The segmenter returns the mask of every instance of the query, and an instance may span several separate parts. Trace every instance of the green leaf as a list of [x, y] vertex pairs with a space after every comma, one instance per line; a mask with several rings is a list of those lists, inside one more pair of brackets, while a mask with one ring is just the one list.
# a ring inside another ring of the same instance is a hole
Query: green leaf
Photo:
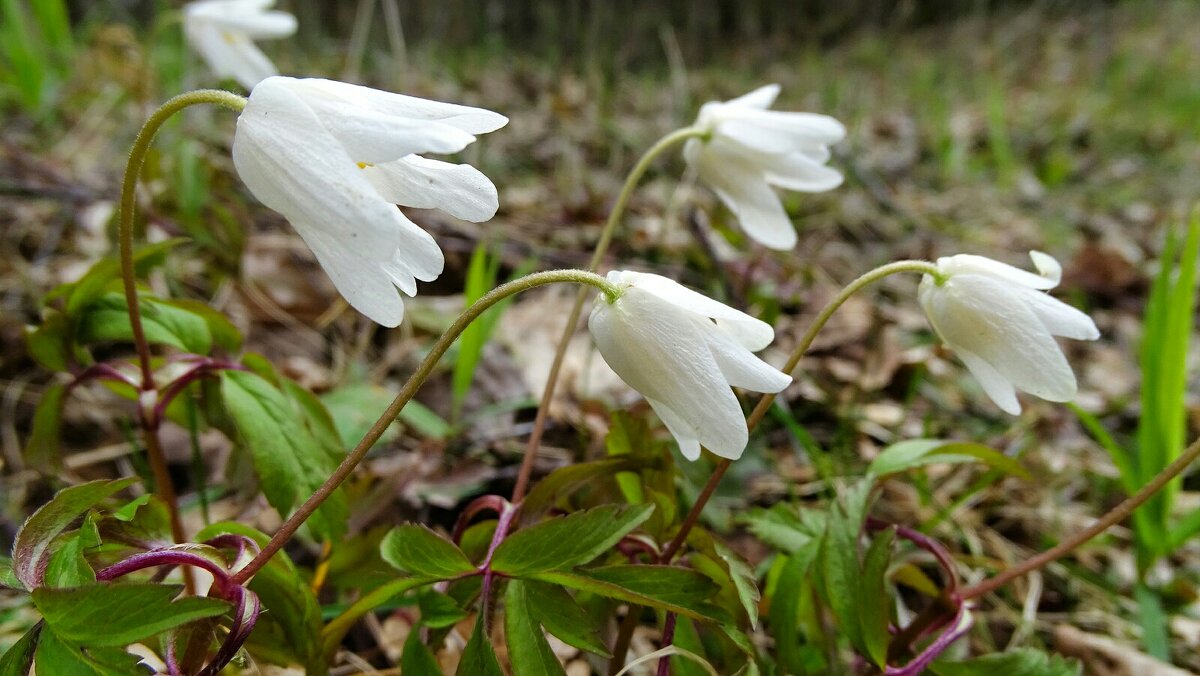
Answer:
[[32, 595], [35, 605], [54, 634], [71, 643], [100, 647], [118, 647], [141, 640], [196, 619], [218, 616], [226, 612], [230, 604], [217, 599], [202, 597], [188, 597], [171, 602], [181, 592], [179, 585], [137, 584], [111, 584], [68, 589], [35, 588]]
[[412, 589], [436, 582], [436, 578], [418, 577], [395, 579], [370, 591], [326, 625], [321, 632], [322, 651], [326, 661], [332, 659], [346, 632], [364, 615], [376, 608], [389, 602]]
[[607, 551], [649, 517], [654, 508], [651, 504], [631, 507], [608, 505], [547, 520], [519, 531], [506, 538], [496, 550], [491, 563], [492, 569], [510, 576], [525, 576], [545, 571], [567, 569], [589, 562]]
[[505, 635], [514, 676], [554, 676], [565, 675], [565, 671], [556, 657], [543, 633], [539, 622], [533, 615], [531, 607], [527, 600], [524, 585], [520, 580], [513, 580], [508, 583], [505, 595]]
[[201, 319], [205, 324], [211, 337], [211, 347], [227, 354], [235, 354], [240, 350], [243, 342], [242, 334], [229, 318], [206, 303], [201, 301], [190, 299], [168, 299], [155, 301], [159, 304], [165, 305], [190, 314]]
[[877, 534], [872, 541], [864, 558], [860, 597], [861, 602], [860, 615], [863, 639], [868, 654], [881, 670], [886, 668], [887, 652], [891, 636], [888, 630], [891, 620], [892, 596], [888, 593], [886, 575], [891, 556], [891, 549], [895, 534], [895, 528], [890, 528]]
[[[330, 449], [322, 443], [320, 430], [325, 421], [312, 421], [304, 412], [303, 408], [261, 376], [251, 372], [225, 371], [221, 374], [221, 391], [228, 411], [246, 448], [250, 451], [265, 495], [272, 506], [283, 515], [288, 515], [295, 506], [315, 492], [335, 470], [337, 462]], [[345, 531], [348, 514], [348, 505], [343, 491], [337, 489], [308, 520], [307, 525], [318, 539], [337, 540]]]
[[646, 463], [632, 456], [620, 456], [601, 460], [569, 465], [552, 472], [537, 483], [523, 501], [522, 514], [527, 515], [536, 514], [556, 500], [586, 485], [590, 485], [602, 477], [614, 475], [619, 472], [636, 471]]
[[49, 386], [43, 394], [34, 412], [31, 434], [23, 453], [26, 462], [33, 467], [43, 470], [48, 470], [61, 465], [60, 431], [62, 414], [67, 387], [61, 383], [56, 383]]
[[450, 438], [454, 433], [453, 427], [443, 418], [435, 412], [417, 401], [411, 400], [403, 407], [398, 415], [399, 420], [425, 438], [441, 441]]
[[634, 565], [620, 565], [571, 572], [549, 571], [531, 575], [536, 580], [588, 592], [622, 601], [659, 608], [695, 618], [726, 621], [725, 613], [718, 608], [704, 602], [720, 588], [704, 575], [691, 570], [662, 566]]
[[[67, 296], [65, 312], [69, 317], [76, 317], [84, 308], [103, 295], [120, 276], [120, 263], [116, 255], [102, 259], [95, 264], [77, 281], [57, 288], [46, 297], [47, 301], [63, 295]], [[135, 272], [140, 275], [144, 274], [153, 267], [161, 264], [169, 250], [187, 241], [187, 238], [173, 238], [138, 248], [134, 253]]]
[[[503, 311], [514, 297], [510, 296], [491, 308], [468, 326], [457, 341], [457, 356], [452, 373], [452, 419], [458, 420], [466, 395], [469, 390], [485, 345]], [[489, 257], [486, 243], [480, 242], [475, 249], [468, 264], [463, 293], [464, 306], [468, 307], [481, 298], [494, 287], [501, 257]]]
[[1069, 660], [1057, 655], [1050, 655], [1031, 648], [1018, 648], [958, 662], [935, 661], [928, 669], [937, 676], [992, 676], [996, 674], [1007, 676], [1079, 676], [1082, 672], [1082, 665], [1074, 660]]
[[727, 568], [739, 601], [746, 612], [752, 628], [757, 626], [759, 615], [758, 604], [761, 598], [760, 592], [757, 585], [757, 577], [749, 565], [736, 553], [720, 542], [714, 541], [715, 551]]
[[400, 658], [400, 669], [402, 674], [437, 674], [442, 673], [442, 669], [434, 653], [421, 642], [421, 631], [411, 630], [407, 636]]
[[140, 658], [127, 652], [121, 647], [81, 647], [72, 643], [49, 630], [44, 630], [41, 634], [35, 656], [35, 666], [38, 674], [69, 674], [73, 676], [125, 676], [141, 673]]
[[859, 618], [859, 610], [861, 606], [861, 592], [859, 584], [860, 567], [858, 554], [859, 548], [859, 535], [862, 522], [848, 515], [844, 506], [840, 502], [832, 505], [819, 557], [822, 592], [838, 620], [838, 627], [855, 648], [861, 651], [863, 647]]
[[44, 625], [39, 622], [30, 629], [0, 657], [0, 676], [26, 676], [29, 672], [33, 665], [34, 657]]
[[767, 509], [756, 508], [738, 520], [745, 524], [754, 535], [765, 543], [787, 553], [796, 552], [809, 546], [821, 534], [811, 532], [800, 519], [793, 506], [783, 503], [778, 503]]
[[101, 501], [136, 482], [136, 477], [110, 481], [95, 481], [61, 490], [47, 503], [40, 508], [23, 524], [16, 537], [13, 549], [13, 573], [29, 589], [34, 589], [42, 584], [50, 556], [50, 544], [73, 521]]
[[70, 326], [65, 315], [55, 310], [46, 310], [41, 324], [35, 328], [27, 328], [25, 332], [26, 347], [30, 356], [41, 365], [52, 372], [67, 372], [72, 359], [72, 343]]
[[888, 446], [877, 456], [868, 469], [868, 474], [875, 477], [881, 477], [917, 468], [935, 464], [957, 464], [979, 462], [1004, 472], [1027, 479], [1030, 477], [1027, 471], [1015, 460], [980, 444], [928, 439], [913, 439], [899, 442]]
[[417, 595], [418, 605], [420, 612], [420, 622], [426, 626], [438, 629], [452, 626], [466, 617], [468, 613], [450, 596], [430, 588], [421, 590]]
[[563, 588], [529, 580], [522, 580], [521, 585], [524, 591], [524, 600], [530, 612], [544, 627], [549, 633], [571, 646], [606, 657], [612, 656], [607, 647], [598, 637], [601, 628], [598, 622], [590, 615]]
[[1156, 591], [1143, 583], [1135, 585], [1134, 594], [1137, 601], [1142, 630], [1142, 643], [1148, 654], [1162, 661], [1170, 661], [1169, 618], [1163, 606], [1162, 599]]
[[[208, 354], [212, 346], [213, 336], [205, 319], [187, 310], [153, 297], [143, 296], [139, 300], [146, 340], [151, 343], [169, 345], [190, 353]], [[89, 305], [80, 317], [76, 336], [79, 341], [86, 343], [117, 341], [132, 341], [133, 335], [124, 294], [112, 292], [102, 296]]]
[[23, 585], [19, 579], [15, 576], [13, 569], [13, 562], [11, 558], [0, 555], [0, 587], [11, 589], [23, 589]]
[[[321, 400], [332, 417], [344, 448], [352, 448], [365, 436], [379, 416], [394, 399], [394, 393], [382, 387], [366, 383], [355, 383], [338, 387], [321, 395]], [[393, 425], [388, 427], [380, 439], [380, 443], [389, 441], [399, 433], [399, 426]]]
[[450, 579], [475, 572], [475, 567], [458, 547], [424, 526], [415, 524], [405, 524], [390, 531], [380, 545], [380, 552], [386, 562], [399, 570], [418, 576], [439, 579]]
[[60, 588], [67, 587], [77, 587], [95, 583], [95, 573], [84, 556], [85, 552], [100, 545], [101, 541], [95, 519], [95, 514], [91, 513], [85, 519], [80, 529], [59, 537], [55, 543], [45, 575], [43, 584], [48, 587]]
[[501, 668], [490, 642], [489, 638], [484, 631], [484, 622], [481, 617], [477, 622], [470, 638], [462, 653], [456, 675], [461, 676], [505, 676]]

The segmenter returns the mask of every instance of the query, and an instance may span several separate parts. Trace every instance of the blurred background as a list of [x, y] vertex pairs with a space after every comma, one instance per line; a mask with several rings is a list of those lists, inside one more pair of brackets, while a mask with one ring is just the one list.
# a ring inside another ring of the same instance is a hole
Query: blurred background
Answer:
[[[871, 266], [897, 259], [976, 252], [1027, 268], [1029, 249], [1046, 250], [1064, 263], [1063, 297], [1092, 313], [1105, 337], [1100, 343], [1067, 345], [1081, 381], [1080, 408], [1121, 439], [1133, 434], [1139, 417], [1139, 342], [1146, 297], [1169, 227], [1184, 221], [1200, 184], [1200, 6], [1193, 2], [997, 2], [940, 0], [897, 2], [426, 0], [288, 1], [276, 4], [300, 20], [295, 37], [259, 43], [284, 74], [342, 79], [403, 93], [491, 108], [512, 118], [507, 128], [482, 138], [465, 153], [500, 189], [500, 213], [479, 226], [427, 211], [410, 214], [447, 249], [448, 271], [412, 302], [401, 330], [378, 333], [346, 308], [286, 222], [253, 201], [233, 172], [229, 154], [234, 118], [224, 110], [190, 110], [163, 132], [148, 163], [143, 198], [147, 238], [186, 235], [194, 244], [153, 286], [221, 308], [247, 334], [247, 349], [268, 354], [287, 374], [322, 393], [350, 439], [388, 399], [386, 388], [410, 371], [423, 346], [461, 309], [470, 256], [482, 246], [494, 258], [499, 279], [521, 269], [583, 265], [626, 171], [658, 137], [693, 120], [703, 101], [730, 98], [772, 81], [784, 88], [776, 108], [833, 114], [850, 130], [831, 163], [846, 174], [846, 185], [827, 194], [784, 194], [801, 236], [796, 251], [781, 256], [750, 245], [709, 192], [694, 184], [678, 154], [659, 161], [636, 195], [610, 261], [657, 270], [773, 321], [784, 351], [836, 289]], [[177, 2], [0, 0], [0, 357], [3, 543], [51, 484], [23, 466], [21, 449], [47, 375], [25, 353], [23, 328], [39, 318], [43, 295], [113, 251], [113, 210], [128, 147], [145, 117], [165, 99], [188, 89], [221, 85], [183, 42]], [[802, 367], [788, 417], [766, 436], [769, 448], [738, 463], [714, 518], [797, 494], [825, 474], [856, 471], [887, 442], [911, 436], [972, 438], [1025, 458], [1041, 480], [972, 484], [959, 472], [889, 489], [880, 507], [897, 521], [926, 524], [955, 550], [1014, 561], [1080, 527], [1123, 496], [1114, 466], [1069, 410], [1028, 401], [1032, 414], [1012, 420], [993, 408], [955, 360], [936, 345], [915, 302], [912, 280], [891, 280], [837, 317]], [[426, 458], [438, 456], [373, 493], [375, 514], [397, 508], [408, 518], [445, 520], [462, 498], [510, 480], [570, 296], [551, 293], [525, 297], [501, 316], [465, 400], [458, 402], [447, 377], [425, 389], [408, 435], [391, 443]], [[1036, 582], [1017, 583], [1012, 604], [987, 615], [995, 650], [1016, 639], [1125, 665], [1125, 674], [1168, 662], [1200, 671], [1200, 546], [1186, 543], [1161, 562], [1152, 579], [1162, 592], [1158, 619], [1129, 597], [1138, 576], [1126, 533], [1117, 532], [1076, 561], [1063, 561]], [[584, 453], [621, 389], [590, 373], [583, 347], [556, 408], [547, 451], [566, 460]], [[68, 411], [67, 452], [123, 445], [125, 404], [99, 391]], [[1200, 424], [1194, 369], [1185, 403], [1189, 439]], [[92, 454], [68, 467], [82, 477], [114, 458]], [[1189, 511], [1200, 504], [1194, 477], [1180, 499]], [[379, 476], [395, 475], [396, 464], [376, 459]], [[453, 425], [483, 410], [466, 431]]]

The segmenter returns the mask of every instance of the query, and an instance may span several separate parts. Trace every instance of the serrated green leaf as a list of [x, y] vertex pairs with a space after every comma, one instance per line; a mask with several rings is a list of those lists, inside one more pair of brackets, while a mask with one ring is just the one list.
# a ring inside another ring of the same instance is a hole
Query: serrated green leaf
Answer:
[[838, 627], [856, 649], [862, 650], [863, 644], [858, 615], [861, 596], [859, 582], [860, 566], [858, 554], [861, 522], [849, 516], [841, 504], [835, 503], [831, 509], [819, 556], [822, 593], [838, 620]]
[[881, 477], [935, 464], [958, 464], [978, 462], [1009, 474], [1028, 479], [1030, 474], [1015, 460], [980, 444], [930, 439], [913, 439], [895, 443], [883, 449], [868, 468], [868, 474], [875, 477]]
[[620, 456], [601, 460], [574, 464], [555, 470], [538, 482], [523, 501], [522, 515], [537, 514], [556, 500], [567, 495], [583, 486], [588, 485], [602, 477], [611, 476], [621, 472], [636, 471], [645, 464], [634, 456]]
[[243, 342], [242, 334], [229, 318], [206, 303], [191, 299], [164, 299], [156, 301], [162, 305], [166, 305], [200, 318], [206, 325], [211, 338], [211, 347], [227, 354], [234, 354], [240, 350]]
[[505, 595], [505, 635], [510, 661], [514, 676], [554, 676], [565, 675], [563, 668], [554, 654], [542, 631], [540, 624], [533, 614], [527, 599], [523, 583], [519, 580], [512, 580], [508, 583]]
[[41, 633], [35, 656], [35, 667], [38, 674], [69, 674], [73, 676], [127, 676], [140, 672], [140, 658], [116, 647], [92, 647], [82, 648], [57, 635], [48, 628]]
[[[146, 340], [153, 344], [166, 344], [189, 353], [208, 354], [212, 346], [213, 337], [205, 319], [189, 311], [157, 298], [142, 296], [139, 300]], [[84, 343], [115, 341], [132, 341], [133, 334], [124, 295], [117, 292], [110, 292], [100, 297], [88, 305], [79, 318], [76, 335], [77, 340]]]
[[23, 589], [23, 585], [13, 572], [13, 562], [11, 558], [4, 556], [0, 556], [0, 587], [11, 589]]
[[757, 577], [749, 565], [736, 553], [722, 543], [714, 541], [715, 551], [725, 565], [737, 595], [739, 601], [746, 612], [752, 628], [757, 626], [759, 615], [758, 605], [761, 595], [757, 585]]
[[40, 508], [23, 524], [16, 537], [13, 549], [13, 573], [29, 589], [34, 589], [42, 584], [46, 567], [49, 560], [51, 543], [70, 523], [101, 501], [136, 482], [135, 477], [111, 481], [95, 481], [61, 490], [47, 503]]
[[996, 674], [1007, 676], [1079, 676], [1082, 672], [1082, 665], [1074, 660], [1069, 660], [1057, 655], [1050, 655], [1031, 648], [1018, 648], [958, 662], [936, 661], [928, 669], [937, 676], [992, 676]]
[[[321, 395], [321, 400], [332, 417], [344, 448], [352, 448], [365, 436], [379, 416], [394, 399], [394, 393], [383, 387], [366, 383], [356, 383], [340, 386]], [[388, 427], [380, 438], [380, 443], [388, 441], [398, 434], [400, 427], [393, 425]]]
[[425, 526], [414, 524], [405, 524], [390, 531], [384, 539], [380, 546], [381, 555], [386, 562], [399, 570], [418, 576], [440, 579], [449, 579], [475, 572], [475, 567], [458, 547], [448, 540], [441, 537]]
[[808, 573], [819, 552], [819, 541], [815, 541], [785, 558], [780, 565], [780, 572], [770, 593], [767, 619], [770, 635], [775, 639], [776, 659], [783, 673], [808, 673], [802, 651], [802, 641], [799, 629], [801, 618], [801, 601], [808, 588]]
[[490, 639], [483, 630], [484, 623], [481, 617], [477, 622], [470, 638], [462, 653], [456, 675], [461, 676], [504, 676], [491, 644]]
[[0, 676], [26, 676], [33, 665], [35, 653], [44, 624], [39, 622], [30, 629], [0, 657]]
[[864, 558], [861, 585], [859, 615], [863, 639], [868, 654], [880, 669], [886, 668], [888, 646], [891, 638], [890, 632], [892, 597], [887, 592], [887, 584], [886, 575], [891, 556], [891, 548], [895, 534], [895, 528], [890, 528], [877, 533], [870, 545]]
[[544, 627], [546, 631], [571, 646], [606, 657], [612, 656], [607, 647], [598, 637], [601, 625], [590, 615], [562, 588], [529, 580], [522, 580], [525, 601], [531, 613]]
[[96, 582], [95, 573], [84, 556], [85, 552], [100, 545], [101, 541], [95, 519], [95, 513], [87, 515], [78, 530], [61, 535], [52, 547], [53, 551], [44, 578], [44, 586], [58, 588], [83, 586]]
[[718, 590], [718, 586], [705, 576], [695, 571], [664, 566], [622, 565], [569, 572], [548, 571], [532, 575], [535, 580], [592, 593], [605, 597], [671, 611], [694, 618], [725, 621], [729, 619], [721, 609], [704, 602]]
[[34, 413], [31, 434], [23, 453], [24, 459], [30, 466], [43, 470], [48, 470], [61, 464], [60, 436], [61, 432], [61, 422], [66, 392], [66, 385], [56, 382], [48, 387], [39, 401]]
[[[265, 495], [272, 506], [285, 516], [296, 506], [315, 492], [334, 471], [338, 463], [315, 431], [323, 422], [309, 420], [302, 408], [263, 377], [251, 372], [225, 371], [221, 375], [221, 392], [229, 413], [245, 446], [250, 452]], [[309, 519], [307, 525], [318, 539], [336, 540], [344, 533], [349, 511], [344, 492], [339, 489], [333, 493]]]
[[800, 519], [793, 506], [779, 503], [767, 509], [755, 508], [746, 515], [740, 518], [739, 522], [745, 524], [753, 534], [765, 543], [787, 553], [791, 553], [809, 546], [819, 534], [813, 535]]
[[494, 553], [491, 564], [492, 569], [510, 576], [525, 576], [549, 570], [563, 570], [587, 563], [609, 550], [626, 535], [647, 519], [653, 510], [653, 505], [627, 506], [607, 505], [547, 520], [516, 532], [505, 539]]
[[71, 643], [96, 647], [110, 647], [123, 646], [146, 638], [196, 619], [219, 616], [228, 610], [230, 604], [217, 599], [202, 597], [188, 597], [173, 601], [180, 593], [182, 587], [175, 585], [140, 584], [110, 584], [67, 589], [38, 588], [33, 591], [32, 597], [48, 628], [57, 636]]
[[421, 642], [421, 632], [413, 630], [407, 636], [400, 658], [400, 668], [402, 674], [438, 674], [442, 672], [441, 666], [438, 662], [435, 654]]
[[420, 613], [420, 622], [426, 626], [438, 629], [453, 626], [468, 615], [467, 611], [460, 607], [454, 599], [447, 595], [431, 588], [422, 590], [417, 594], [418, 606]]
[[[65, 313], [70, 317], [75, 317], [83, 309], [105, 293], [120, 275], [120, 263], [116, 255], [99, 260], [77, 281], [57, 288], [47, 295], [46, 302], [65, 295], [67, 299]], [[169, 250], [187, 241], [187, 238], [175, 238], [139, 247], [133, 254], [135, 271], [140, 277], [153, 267], [160, 264]]]

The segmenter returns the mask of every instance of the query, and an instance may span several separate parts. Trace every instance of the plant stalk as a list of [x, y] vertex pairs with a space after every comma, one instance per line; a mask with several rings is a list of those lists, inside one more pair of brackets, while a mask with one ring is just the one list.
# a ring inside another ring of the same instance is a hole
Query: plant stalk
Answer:
[[546, 284], [568, 282], [588, 285], [596, 288], [613, 300], [620, 296], [620, 289], [595, 273], [578, 270], [555, 270], [531, 274], [497, 287], [466, 309], [440, 337], [388, 407], [328, 479], [284, 523], [267, 544], [246, 566], [233, 575], [233, 582], [244, 585], [279, 550], [322, 503], [346, 479], [379, 439], [433, 371], [439, 360], [468, 326], [490, 307], [510, 296]]
[[962, 590], [959, 594], [959, 599], [966, 600], [976, 598], [993, 591], [1022, 575], [1042, 567], [1070, 553], [1089, 540], [1128, 517], [1139, 507], [1177, 476], [1200, 456], [1200, 439], [1197, 439], [1173, 462], [1134, 495], [1128, 498], [1099, 519], [1095, 523], [1052, 548], [1022, 562], [987, 580]]
[[[568, 345], [581, 315], [587, 289], [581, 289], [577, 295], [554, 355], [529, 439], [526, 446], [511, 500], [515, 504], [522, 500], [528, 488], [536, 455], [544, 432], [549, 406], [554, 394]], [[709, 133], [696, 127], [684, 127], [663, 137], [644, 153], [627, 177], [596, 244], [587, 269], [591, 272], [595, 272], [607, 250], [629, 200], [637, 184], [652, 162], [667, 149], [686, 140], [705, 136]]]

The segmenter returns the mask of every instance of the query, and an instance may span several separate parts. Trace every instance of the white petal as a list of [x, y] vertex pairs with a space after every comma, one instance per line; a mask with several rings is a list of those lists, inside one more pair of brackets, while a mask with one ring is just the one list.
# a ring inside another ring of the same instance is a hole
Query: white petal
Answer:
[[272, 39], [286, 37], [294, 34], [297, 28], [297, 20], [293, 15], [280, 11], [272, 11], [255, 14], [231, 14], [220, 19], [221, 23], [228, 29], [239, 31], [253, 39]]
[[229, 72], [220, 74], [232, 77], [248, 90], [253, 90], [257, 84], [267, 78], [277, 74], [275, 66], [265, 54], [244, 34], [231, 34], [226, 45]]
[[815, 162], [801, 154], [794, 154], [777, 156], [763, 165], [768, 183], [785, 189], [804, 192], [822, 192], [833, 190], [843, 183], [843, 175], [839, 171]]
[[743, 388], [762, 393], [778, 393], [791, 384], [792, 378], [788, 375], [781, 372], [757, 357], [717, 326], [705, 332], [705, 337], [712, 352], [713, 357], [730, 386]]
[[723, 105], [739, 107], [747, 107], [761, 109], [766, 109], [773, 105], [781, 90], [780, 84], [773, 83], [762, 86], [748, 93], [725, 102]]
[[1012, 415], [1020, 415], [1021, 407], [1016, 395], [1016, 391], [1013, 385], [984, 359], [967, 350], [957, 349], [956, 353], [983, 388], [985, 392], [1000, 409]]
[[472, 166], [430, 160], [413, 154], [395, 161], [368, 167], [364, 170], [366, 176], [385, 199], [393, 203], [416, 208], [440, 209], [458, 218], [474, 222], [483, 222], [493, 217], [498, 207], [497, 189], [486, 176]]
[[339, 292], [353, 308], [373, 321], [390, 328], [399, 325], [403, 318], [403, 301], [388, 275], [384, 273], [379, 262], [363, 256], [357, 247], [350, 246], [336, 234], [317, 228], [300, 226], [299, 222], [291, 221], [311, 249]]
[[704, 320], [631, 286], [614, 304], [599, 298], [588, 321], [595, 344], [610, 367], [628, 384], [643, 395], [664, 405], [679, 416], [676, 422], [694, 431], [697, 441], [721, 457], [736, 458], [743, 452], [748, 439], [748, 433], [740, 405], [726, 382], [700, 332]]
[[732, 337], [743, 347], [750, 351], [758, 351], [769, 345], [774, 339], [774, 329], [767, 323], [688, 288], [666, 277], [654, 274], [631, 271], [614, 271], [609, 273], [609, 278], [614, 284], [634, 286], [678, 307], [706, 318], [717, 320], [717, 325]]
[[312, 79], [307, 81], [336, 97], [387, 116], [424, 121], [436, 121], [471, 134], [487, 133], [503, 127], [508, 121], [507, 117], [486, 109], [428, 100], [330, 80]]
[[1014, 291], [1022, 298], [1041, 321], [1048, 331], [1053, 335], [1080, 340], [1095, 340], [1101, 335], [1093, 320], [1085, 313], [1041, 291], [1018, 286]]
[[284, 83], [288, 78], [266, 79], [254, 89], [238, 121], [233, 144], [233, 157], [238, 173], [258, 199], [295, 222], [297, 218], [322, 229], [330, 230], [378, 260], [388, 260], [400, 243], [402, 225], [399, 212], [379, 196], [335, 139], [325, 132], [316, 117]]
[[1057, 286], [1061, 280], [1062, 274], [1062, 268], [1056, 259], [1049, 255], [1039, 251], [1033, 250], [1030, 255], [1035, 267], [1038, 271], [1039, 275], [1053, 282], [1054, 286]]
[[927, 295], [926, 307], [931, 321], [944, 340], [954, 349], [973, 353], [990, 364], [1000, 374], [1017, 388], [1051, 401], [1068, 401], [1075, 396], [1076, 382], [1073, 373], [1060, 348], [1033, 310], [1002, 281], [983, 275], [957, 275]]
[[[969, 274], [985, 275], [1035, 289], [1050, 289], [1058, 284], [1058, 279], [1041, 276], [986, 257], [968, 254], [961, 254], [953, 256], [938, 258], [937, 265], [940, 271], [949, 276]], [[1043, 258], [1042, 264], [1046, 264]]]
[[696, 438], [696, 432], [686, 420], [664, 403], [647, 397], [648, 402], [675, 439], [684, 458], [690, 461], [696, 461], [701, 456], [701, 447], [699, 442]]
[[442, 153], [458, 152], [475, 140], [474, 136], [460, 129], [440, 122], [399, 117], [374, 110], [354, 100], [344, 99], [332, 93], [325, 80], [280, 78], [280, 84], [289, 88], [311, 109], [324, 126], [345, 148], [350, 158], [359, 163], [380, 163], [393, 161], [410, 154], [427, 152]]
[[826, 145], [838, 142], [845, 137], [845, 127], [837, 120], [829, 116], [812, 113], [773, 111], [740, 110], [737, 116], [719, 122], [715, 134], [764, 153], [783, 154], [796, 151], [816, 143]]
[[761, 173], [741, 162], [732, 162], [711, 152], [702, 152], [697, 167], [699, 177], [711, 187], [722, 201], [737, 217], [741, 226], [750, 237], [766, 247], [778, 250], [788, 250], [796, 246], [797, 236], [780, 200], [770, 187]]

